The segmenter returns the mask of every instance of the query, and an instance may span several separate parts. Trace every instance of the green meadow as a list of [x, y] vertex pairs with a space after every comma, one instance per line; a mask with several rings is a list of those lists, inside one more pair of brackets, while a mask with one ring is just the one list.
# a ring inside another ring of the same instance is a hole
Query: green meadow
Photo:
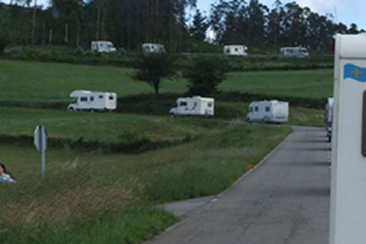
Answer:
[[[133, 71], [125, 68], [0, 60], [0, 161], [6, 164], [16, 177], [17, 183], [13, 185], [0, 185], [0, 244], [36, 243], [141, 243], [152, 238], [179, 220], [173, 214], [155, 206], [161, 203], [216, 194], [220, 193], [263, 158], [291, 133], [291, 125], [323, 126], [323, 110], [290, 106], [289, 122], [283, 125], [249, 124], [244, 121], [248, 103], [219, 100], [215, 101], [216, 117], [211, 119], [168, 117], [169, 104], [164, 104], [161, 112], [144, 114], [143, 108], [136, 106], [136, 113], [121, 108], [117, 113], [68, 112], [65, 108], [70, 101], [69, 92], [78, 89], [108, 91], [115, 91], [122, 102], [118, 106], [133, 106], [136, 98], [142, 94], [151, 94], [154, 90], [146, 84], [132, 80], [129, 75]], [[299, 71], [276, 71], [230, 72], [226, 81], [219, 85], [220, 93], [233, 92], [304, 98], [326, 98], [332, 95], [332, 70], [303, 70]], [[41, 177], [40, 154], [35, 150], [32, 139], [35, 127], [40, 124], [45, 125], [48, 135], [49, 143], [46, 153], [46, 177]], [[187, 91], [186, 82], [181, 76], [176, 80], [163, 80], [160, 93], [180, 96]], [[62, 104], [56, 108], [39, 108], [38, 103]]]

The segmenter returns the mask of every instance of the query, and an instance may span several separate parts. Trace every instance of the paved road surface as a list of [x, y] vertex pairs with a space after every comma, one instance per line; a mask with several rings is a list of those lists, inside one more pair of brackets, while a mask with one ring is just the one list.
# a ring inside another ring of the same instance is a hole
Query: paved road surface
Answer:
[[294, 127], [294, 132], [256, 168], [244, 176], [225, 192], [220, 195], [169, 204], [165, 207], [171, 209], [177, 216], [181, 217], [182, 221], [158, 237], [147, 243], [152, 244], [236, 244], [240, 243], [251, 244], [328, 244], [329, 207], [330, 195], [329, 163], [330, 145], [327, 141], [324, 128], [306, 127]]

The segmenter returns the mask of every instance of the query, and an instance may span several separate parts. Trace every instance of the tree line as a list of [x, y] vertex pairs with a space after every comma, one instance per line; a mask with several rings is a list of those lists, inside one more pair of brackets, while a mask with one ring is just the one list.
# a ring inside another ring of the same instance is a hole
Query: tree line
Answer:
[[[301, 7], [294, 2], [283, 5], [280, 0], [275, 0], [272, 10], [257, 0], [220, 0], [217, 4], [212, 4], [210, 13], [206, 15], [196, 7], [196, 0], [86, 0], [50, 0], [49, 6], [38, 6], [35, 0], [14, 0], [9, 4], [0, 3], [0, 43], [12, 45], [63, 45], [88, 48], [92, 40], [111, 40], [117, 47], [132, 50], [138, 50], [142, 43], [163, 43], [169, 52], [183, 52], [189, 50], [192, 44], [192, 38], [203, 41], [207, 38], [206, 33], [209, 28], [215, 35], [214, 43], [219, 44], [241, 44], [258, 47], [303, 46], [316, 50], [329, 50], [335, 33], [345, 33], [357, 34], [365, 30], [358, 30], [357, 25], [353, 24], [349, 27], [341, 23], [335, 23], [333, 16], [329, 14], [324, 16], [311, 11], [309, 7]], [[191, 20], [187, 17], [192, 10], [194, 14]]]

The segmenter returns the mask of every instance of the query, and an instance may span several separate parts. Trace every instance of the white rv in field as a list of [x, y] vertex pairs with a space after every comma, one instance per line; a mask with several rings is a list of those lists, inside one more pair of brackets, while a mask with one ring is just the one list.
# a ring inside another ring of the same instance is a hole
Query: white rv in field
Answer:
[[280, 56], [283, 57], [308, 57], [309, 55], [308, 50], [306, 48], [302, 47], [283, 47], [281, 48], [280, 49]]
[[165, 48], [163, 44], [151, 43], [144, 43], [142, 46], [142, 51], [146, 56], [146, 54], [155, 53], [163, 53], [165, 52]]
[[325, 106], [325, 124], [327, 133], [328, 141], [331, 142], [332, 134], [332, 129], [333, 111], [333, 107], [334, 99], [331, 97], [330, 96], [327, 100], [327, 104]]
[[169, 114], [172, 116], [190, 116], [209, 117], [213, 117], [214, 115], [214, 100], [215, 99], [206, 97], [195, 96], [193, 97], [186, 97], [178, 98], [173, 108], [170, 109]]
[[97, 111], [116, 111], [117, 103], [117, 97], [116, 93], [108, 92], [97, 92], [82, 90], [74, 90], [69, 96], [75, 99], [68, 105], [67, 110], [72, 111], [92, 111], [90, 112]]
[[116, 52], [116, 49], [112, 43], [113, 42], [107, 41], [92, 41], [91, 44], [91, 49], [92, 51], [101, 52]]
[[272, 100], [270, 101], [255, 101], [250, 103], [249, 106], [247, 116], [247, 121], [250, 122], [261, 121], [259, 122], [278, 123], [288, 122], [289, 108], [288, 102], [285, 102], [276, 100]]
[[225, 45], [223, 51], [224, 55], [229, 56], [247, 56], [248, 54], [246, 53], [247, 47], [248, 46], [242, 45]]

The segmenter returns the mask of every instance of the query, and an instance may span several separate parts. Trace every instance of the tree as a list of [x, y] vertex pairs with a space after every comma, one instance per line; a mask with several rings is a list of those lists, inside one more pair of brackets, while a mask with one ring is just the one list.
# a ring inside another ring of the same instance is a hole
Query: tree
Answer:
[[175, 57], [172, 56], [166, 53], [153, 53], [146, 55], [141, 54], [132, 64], [132, 66], [135, 70], [131, 77], [135, 80], [142, 81], [147, 83], [154, 88], [155, 94], [159, 94], [159, 89], [161, 86], [161, 78], [168, 78], [170, 79], [175, 77], [176, 73], [175, 61]]
[[206, 18], [204, 15], [203, 17], [201, 13], [197, 8], [196, 13], [193, 18], [193, 22], [192, 23], [193, 25], [190, 31], [192, 31], [191, 32], [195, 38], [201, 41], [204, 41], [206, 37], [206, 32], [208, 28], [208, 23], [206, 22]]
[[213, 58], [209, 56], [198, 56], [192, 59], [191, 65], [184, 71], [184, 77], [188, 79], [188, 84], [189, 92], [193, 95], [204, 95], [211, 94], [217, 91], [217, 85], [226, 79], [226, 74], [229, 70], [228, 62], [222, 58]]

